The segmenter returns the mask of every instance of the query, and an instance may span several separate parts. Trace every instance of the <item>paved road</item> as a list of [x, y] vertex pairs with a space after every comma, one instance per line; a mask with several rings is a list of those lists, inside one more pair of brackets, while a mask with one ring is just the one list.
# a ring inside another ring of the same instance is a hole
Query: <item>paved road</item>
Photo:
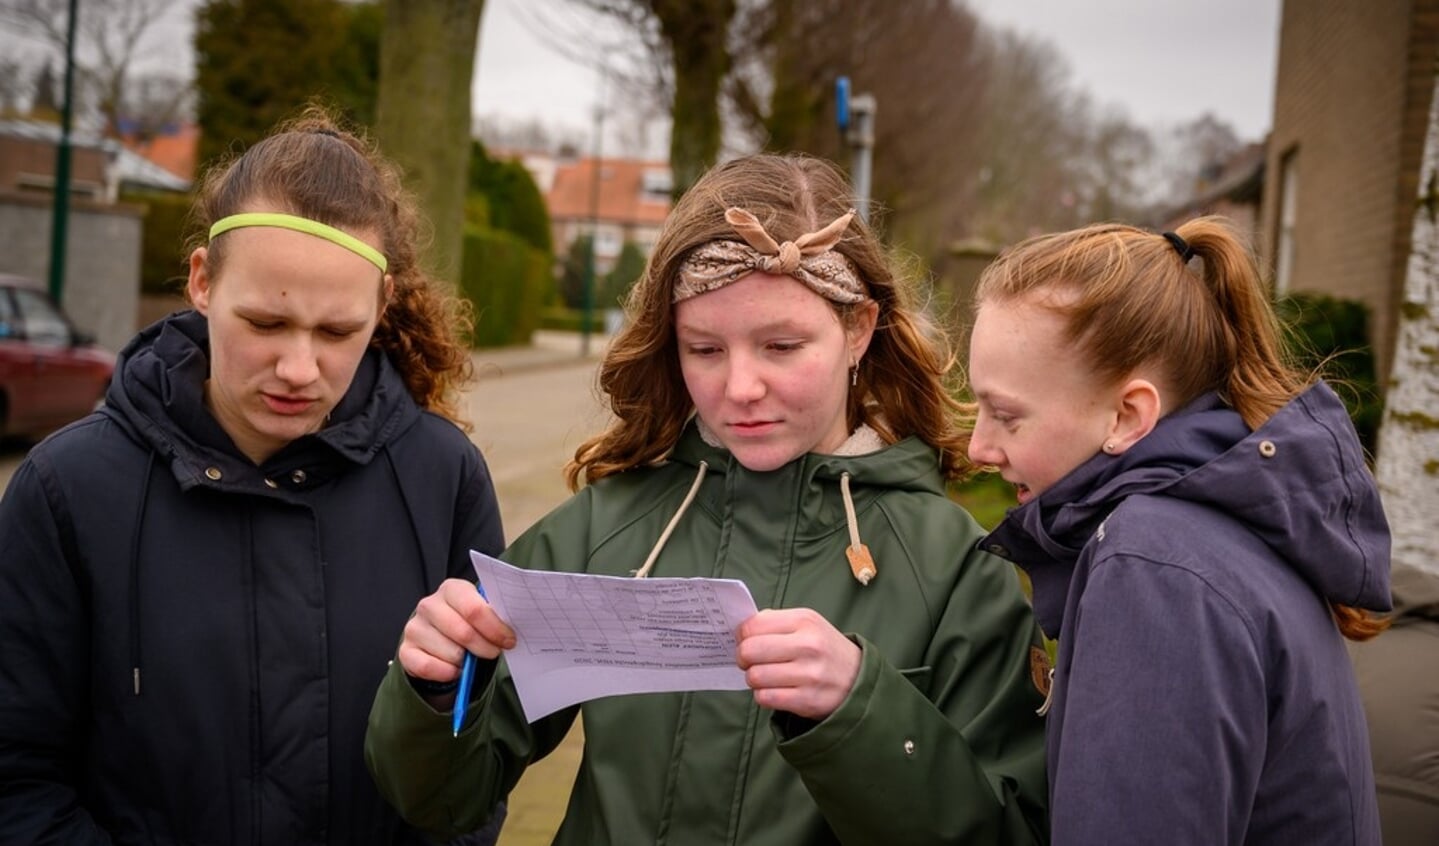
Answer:
[[[475, 424], [471, 436], [485, 456], [494, 478], [508, 540], [513, 538], [569, 495], [562, 476], [563, 465], [583, 439], [600, 429], [607, 418], [597, 400], [594, 358], [583, 359], [574, 339], [540, 333], [533, 348], [477, 352], [478, 379], [468, 393], [468, 417]], [[510, 814], [499, 846], [538, 846], [549, 843], [562, 815], [580, 756], [581, 736], [577, 727], [559, 749], [528, 770], [510, 797]], [[0, 446], [0, 489], [6, 484], [24, 456], [24, 445], [4, 444]]]
[[496, 486], [507, 536], [511, 540], [569, 495], [561, 470], [583, 440], [601, 429], [608, 417], [598, 403], [594, 364], [576, 359], [558, 366], [552, 365], [492, 378], [482, 377], [470, 393], [468, 415], [475, 427], [471, 435], [489, 464]]

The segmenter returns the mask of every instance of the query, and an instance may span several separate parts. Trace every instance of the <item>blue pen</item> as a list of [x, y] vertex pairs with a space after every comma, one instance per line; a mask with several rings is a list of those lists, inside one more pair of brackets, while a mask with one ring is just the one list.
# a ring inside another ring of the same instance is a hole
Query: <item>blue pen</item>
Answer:
[[[472, 688], [477, 657], [473, 653], [466, 652], [462, 665], [462, 669], [457, 692], [457, 697], [453, 707], [452, 726], [453, 735], [457, 737], [463, 723], [470, 694]], [[479, 595], [488, 602], [488, 598], [482, 585], [477, 580], [476, 587]]]

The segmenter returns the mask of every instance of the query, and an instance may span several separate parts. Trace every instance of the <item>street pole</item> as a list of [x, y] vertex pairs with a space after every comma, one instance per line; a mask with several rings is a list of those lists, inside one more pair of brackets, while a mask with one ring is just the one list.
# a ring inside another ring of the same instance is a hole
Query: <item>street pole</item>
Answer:
[[71, 135], [74, 65], [74, 49], [77, 13], [77, 0], [69, 0], [68, 11], [61, 132], [57, 152], [54, 188], [49, 276], [49, 292], [55, 303], [60, 304], [63, 291], [71, 174]]
[[874, 124], [876, 101], [873, 95], [866, 94], [851, 95], [849, 77], [841, 76], [836, 79], [835, 94], [835, 111], [837, 125], [843, 139], [851, 148], [851, 179], [856, 201], [858, 214], [862, 221], [869, 222], [869, 201], [871, 193], [872, 153], [874, 142]]
[[852, 98], [849, 105], [851, 121], [846, 137], [852, 149], [851, 177], [856, 198], [858, 213], [862, 221], [869, 222], [872, 164], [872, 155], [874, 144], [874, 123], [876, 104], [874, 96], [869, 94], [859, 94]]
[[593, 168], [590, 203], [590, 251], [587, 259], [583, 299], [580, 356], [585, 359], [589, 356], [591, 328], [594, 310], [594, 294], [597, 266], [599, 215], [602, 169], [601, 153], [604, 112], [604, 94], [605, 70], [601, 69], [597, 102], [594, 114], [595, 119], [592, 164]]

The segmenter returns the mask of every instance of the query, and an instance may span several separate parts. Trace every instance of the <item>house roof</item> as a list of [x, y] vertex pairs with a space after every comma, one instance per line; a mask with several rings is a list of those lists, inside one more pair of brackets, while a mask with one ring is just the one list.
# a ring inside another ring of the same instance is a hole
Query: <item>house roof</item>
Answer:
[[1238, 202], [1257, 203], [1263, 186], [1266, 146], [1263, 142], [1255, 142], [1242, 148], [1226, 162], [1217, 178], [1195, 199], [1199, 203], [1209, 203], [1222, 199]]
[[1195, 215], [1202, 214], [1223, 202], [1258, 207], [1261, 202], [1265, 175], [1266, 145], [1263, 141], [1244, 146], [1223, 163], [1218, 174], [1192, 197], [1182, 203], [1160, 209], [1155, 218], [1159, 226], [1170, 228]]
[[175, 176], [188, 181], [194, 178], [197, 163], [200, 128], [194, 124], [184, 124], [153, 135], [145, 139], [130, 136], [123, 139], [124, 145]]
[[[0, 136], [40, 141], [52, 144], [59, 144], [62, 129], [59, 125], [43, 121], [19, 119], [2, 119], [0, 123]], [[72, 129], [70, 136], [70, 146], [101, 150], [110, 152], [115, 144], [88, 131]]]
[[[91, 133], [71, 130], [70, 141], [72, 146], [99, 150], [105, 153], [110, 162], [111, 178], [124, 185], [142, 188], [182, 192], [189, 190], [190, 180], [175, 175], [114, 140], [102, 138]], [[0, 121], [0, 135], [42, 142], [58, 146], [61, 136], [61, 127], [55, 124], [31, 120], [9, 119]]]
[[160, 165], [131, 150], [121, 147], [114, 163], [115, 175], [122, 185], [179, 192], [188, 191], [191, 186], [191, 181], [176, 175]]
[[552, 220], [597, 219], [605, 222], [634, 225], [658, 225], [666, 218], [670, 207], [671, 170], [666, 162], [629, 159], [599, 159], [598, 204], [595, 203], [596, 175], [595, 158], [582, 159], [559, 163], [555, 170], [553, 184], [545, 199]]

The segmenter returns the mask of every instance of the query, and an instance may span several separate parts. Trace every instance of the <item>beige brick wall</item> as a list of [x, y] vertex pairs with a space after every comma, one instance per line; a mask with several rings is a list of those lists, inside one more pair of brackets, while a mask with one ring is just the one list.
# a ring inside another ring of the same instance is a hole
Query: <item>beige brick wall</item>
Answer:
[[1298, 186], [1291, 288], [1360, 299], [1371, 309], [1371, 337], [1384, 374], [1391, 359], [1395, 305], [1407, 247], [1429, 91], [1420, 92], [1425, 77], [1432, 86], [1439, 0], [1286, 0], [1282, 11], [1273, 129], [1269, 145], [1259, 244], [1265, 262], [1272, 265], [1276, 253], [1283, 157], [1294, 153]]

